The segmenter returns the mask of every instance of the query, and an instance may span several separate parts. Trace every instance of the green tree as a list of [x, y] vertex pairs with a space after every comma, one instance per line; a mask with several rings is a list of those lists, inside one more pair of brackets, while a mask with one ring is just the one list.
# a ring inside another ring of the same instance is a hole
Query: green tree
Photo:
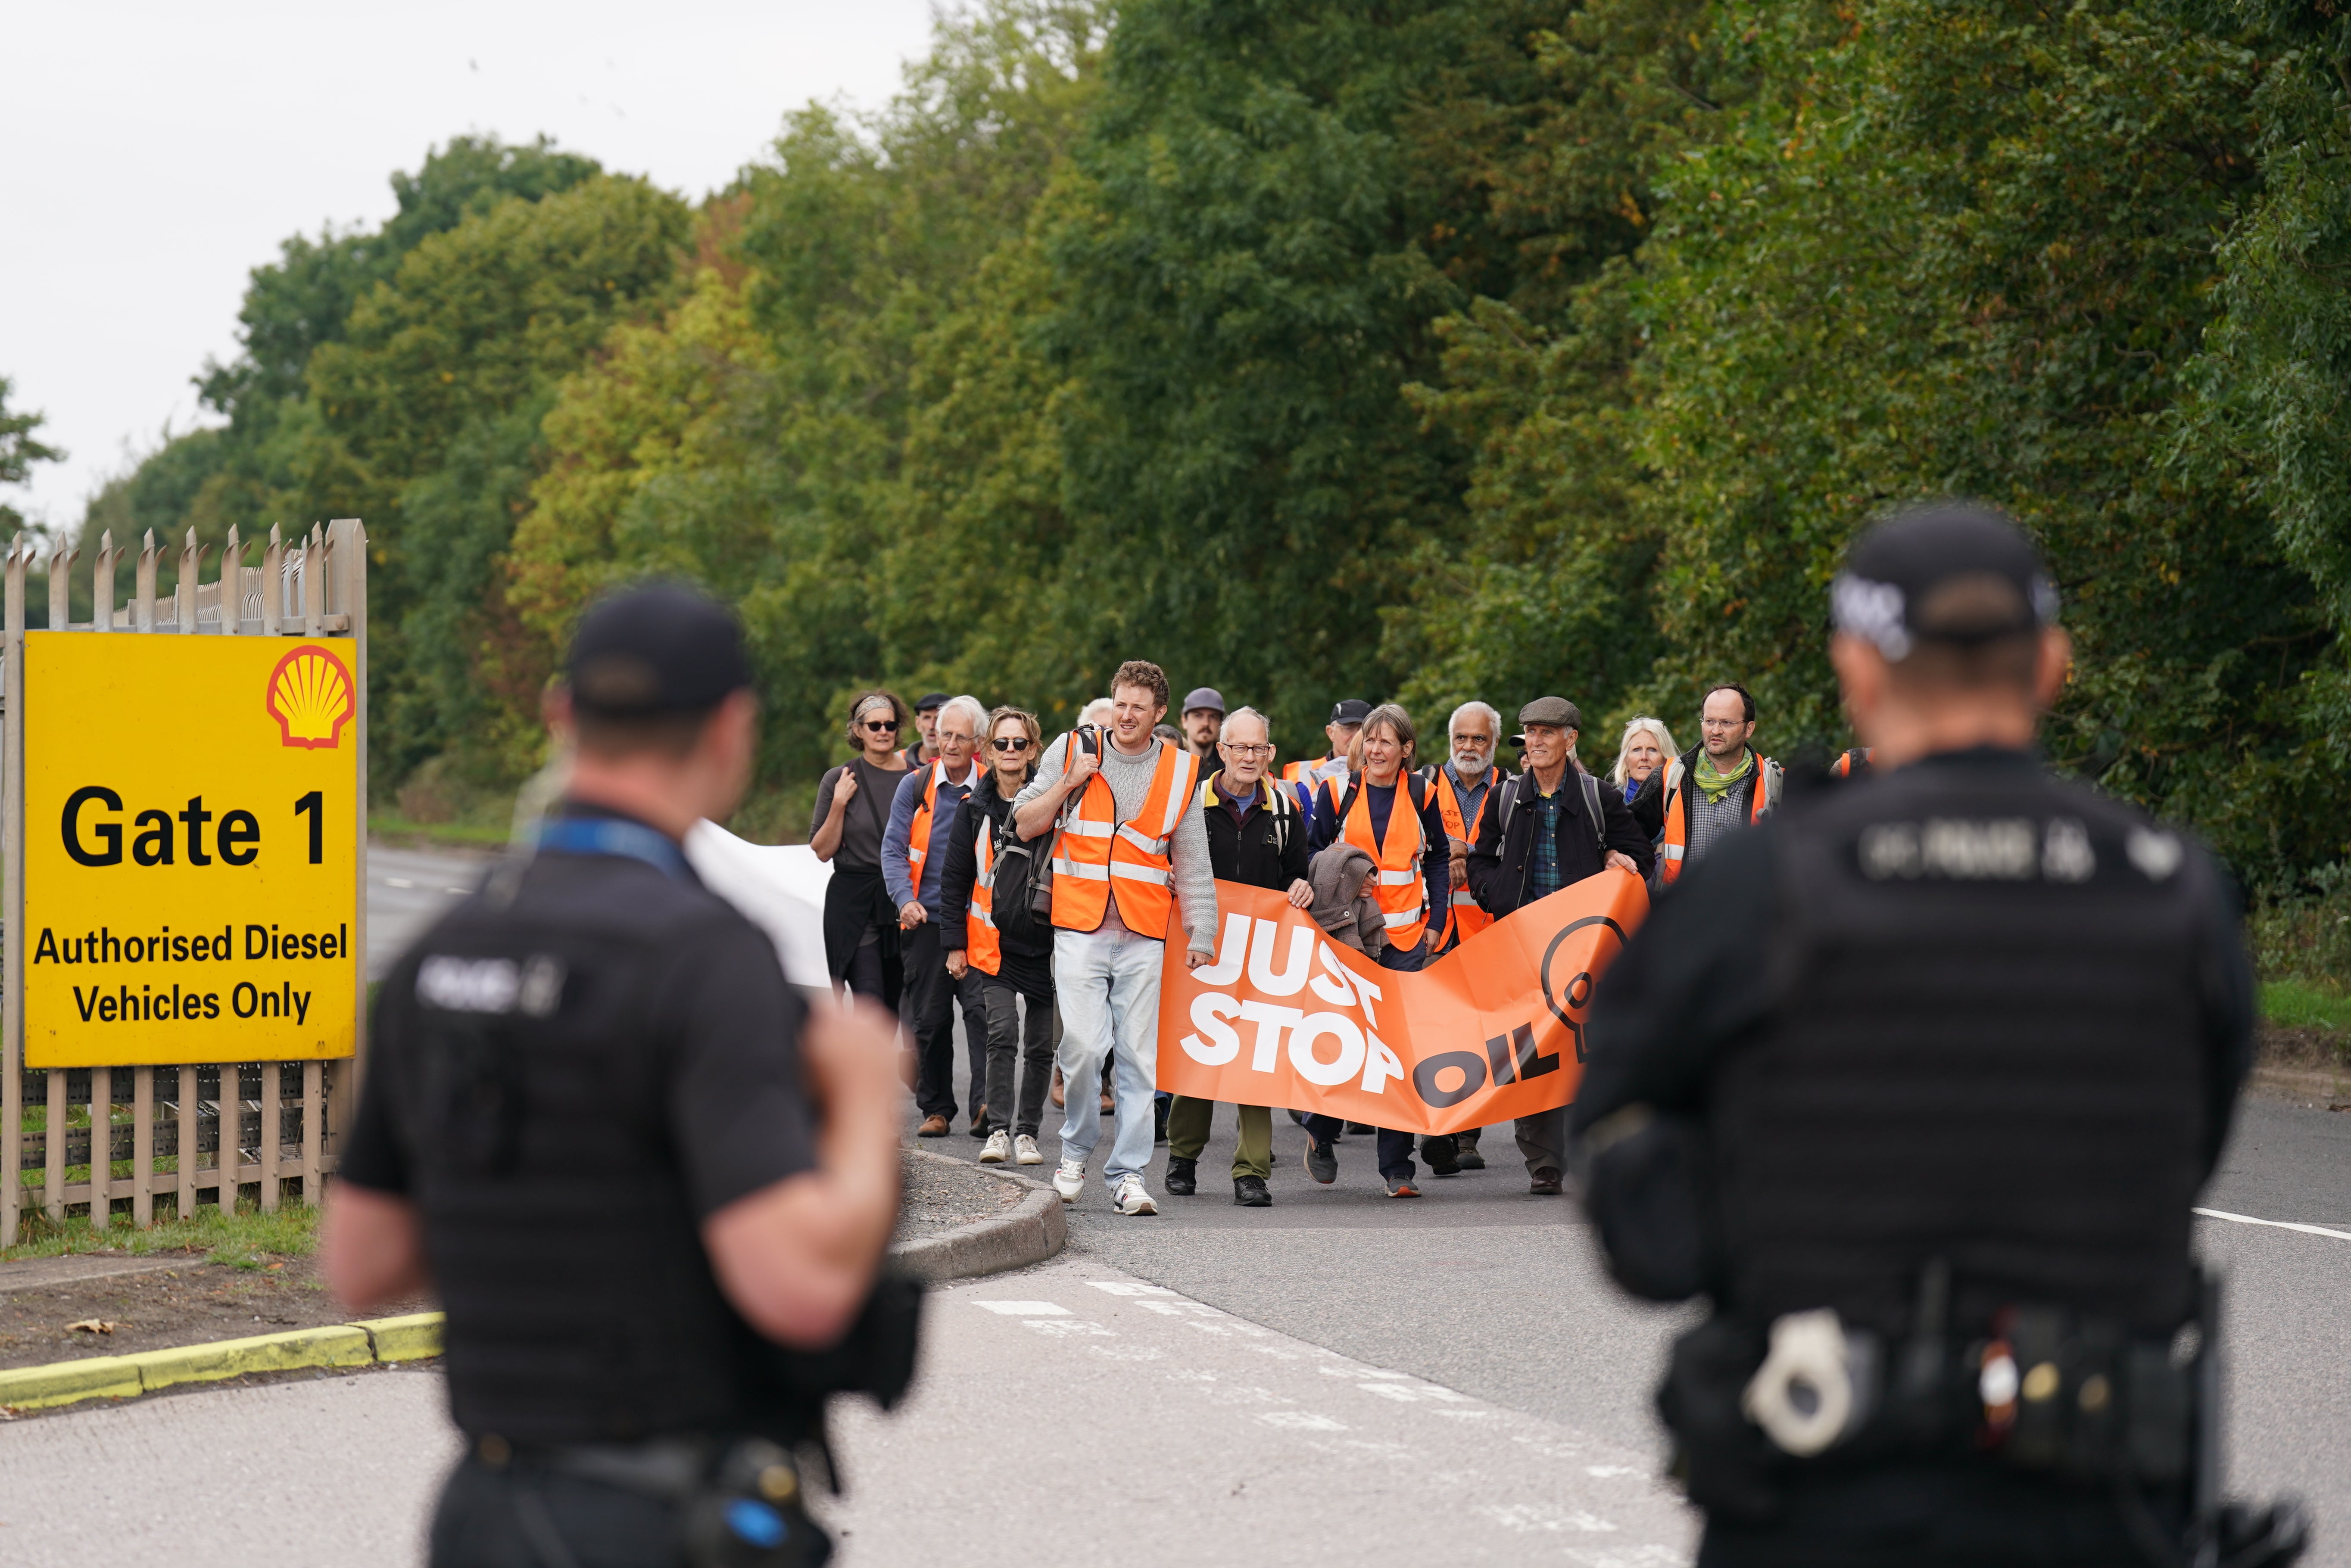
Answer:
[[[9, 378], [0, 375], [0, 485], [20, 485], [26, 483], [35, 463], [62, 460], [66, 453], [39, 441], [34, 433], [47, 421], [45, 413], [10, 410], [7, 405], [13, 384]], [[20, 513], [0, 502], [0, 526], [13, 533], [25, 525]]]

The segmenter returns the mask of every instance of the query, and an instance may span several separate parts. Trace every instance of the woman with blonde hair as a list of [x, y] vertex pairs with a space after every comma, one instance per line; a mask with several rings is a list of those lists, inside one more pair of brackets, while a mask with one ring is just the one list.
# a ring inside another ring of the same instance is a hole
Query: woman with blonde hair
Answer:
[[1608, 777], [1618, 787], [1628, 805], [1655, 774], [1678, 753], [1669, 732], [1662, 720], [1638, 715], [1626, 722], [1614, 767]]

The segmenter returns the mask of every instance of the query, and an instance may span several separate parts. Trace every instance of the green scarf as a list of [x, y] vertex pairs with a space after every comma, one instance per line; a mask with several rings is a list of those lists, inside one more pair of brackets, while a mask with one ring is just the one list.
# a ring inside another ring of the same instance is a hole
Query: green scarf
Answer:
[[1705, 794], [1708, 805], [1719, 805], [1730, 789], [1750, 774], [1754, 765], [1754, 755], [1751, 750], [1743, 750], [1740, 763], [1735, 770], [1727, 774], [1718, 772], [1711, 755], [1701, 749], [1692, 774], [1693, 779]]

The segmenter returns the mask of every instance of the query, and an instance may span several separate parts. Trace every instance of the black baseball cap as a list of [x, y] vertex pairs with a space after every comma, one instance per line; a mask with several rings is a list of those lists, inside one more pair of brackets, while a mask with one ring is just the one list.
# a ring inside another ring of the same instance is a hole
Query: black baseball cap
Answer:
[[913, 711], [917, 713], [932, 711], [941, 708], [950, 700], [949, 694], [936, 691], [924, 695], [913, 704]]
[[1187, 715], [1190, 711], [1207, 710], [1221, 715], [1227, 711], [1226, 701], [1217, 690], [1206, 687], [1193, 690], [1185, 698], [1182, 711]]
[[1362, 700], [1349, 699], [1339, 701], [1333, 708], [1329, 723], [1361, 725], [1371, 712], [1371, 706]]
[[728, 609], [699, 592], [677, 584], [654, 584], [621, 592], [590, 607], [575, 630], [564, 671], [574, 706], [605, 718], [625, 718], [708, 710], [735, 691], [751, 686], [753, 676], [740, 626]]
[[1832, 587], [1832, 620], [1836, 630], [1868, 639], [1890, 659], [1899, 661], [1921, 640], [1975, 645], [2038, 629], [2055, 620], [2059, 599], [2038, 552], [2018, 526], [1998, 510], [1975, 503], [1948, 502], [1914, 508], [1873, 526], [1855, 543]]

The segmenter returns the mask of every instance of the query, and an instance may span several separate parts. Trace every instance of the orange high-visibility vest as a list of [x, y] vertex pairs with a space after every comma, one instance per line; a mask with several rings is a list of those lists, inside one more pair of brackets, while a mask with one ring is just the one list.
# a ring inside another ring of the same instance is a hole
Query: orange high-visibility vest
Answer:
[[[1669, 764], [1661, 857], [1658, 868], [1664, 884], [1676, 882], [1684, 866], [1688, 836], [1687, 771], [1677, 758]], [[1777, 804], [1780, 764], [1756, 753], [1750, 824], [1755, 824]]]
[[990, 976], [999, 973], [1001, 950], [998, 931], [993, 918], [993, 890], [996, 879], [996, 857], [994, 850], [994, 824], [983, 815], [977, 827], [975, 845], [977, 867], [967, 916], [966, 951], [969, 965]]
[[[908, 862], [911, 883], [917, 899], [921, 895], [923, 870], [930, 846], [937, 791], [941, 784], [947, 781], [946, 764], [942, 761], [933, 763], [910, 824], [908, 844]], [[976, 776], [971, 783], [976, 787]]]
[[[1428, 925], [1421, 857], [1427, 846], [1408, 774], [1400, 774], [1388, 823], [1385, 845], [1375, 841], [1370, 816], [1367, 785], [1358, 779], [1353, 786], [1354, 799], [1342, 824], [1339, 836], [1368, 853], [1377, 867], [1375, 895], [1389, 940], [1407, 952], [1420, 943]], [[1398, 832], [1398, 817], [1408, 816], [1412, 825], [1409, 834]]]
[[[1162, 741], [1150, 788], [1134, 819], [1119, 821], [1113, 788], [1100, 772], [1087, 781], [1073, 808], [1064, 806], [1052, 852], [1052, 923], [1056, 928], [1090, 932], [1100, 928], [1113, 893], [1123, 923], [1136, 934], [1164, 939], [1173, 907], [1172, 840], [1185, 811], [1194, 807], [1198, 758]], [[1076, 755], [1073, 735], [1065, 765]]]
[[[1438, 805], [1449, 836], [1464, 840], [1474, 848], [1482, 821], [1497, 786], [1495, 771], [1489, 769], [1487, 790], [1480, 799], [1478, 814], [1465, 824], [1458, 794], [1452, 780], [1441, 765], [1436, 770], [1435, 780]], [[1466, 940], [1492, 923], [1493, 919], [1479, 905], [1467, 886], [1452, 889], [1446, 931], [1458, 930], [1459, 939]]]

